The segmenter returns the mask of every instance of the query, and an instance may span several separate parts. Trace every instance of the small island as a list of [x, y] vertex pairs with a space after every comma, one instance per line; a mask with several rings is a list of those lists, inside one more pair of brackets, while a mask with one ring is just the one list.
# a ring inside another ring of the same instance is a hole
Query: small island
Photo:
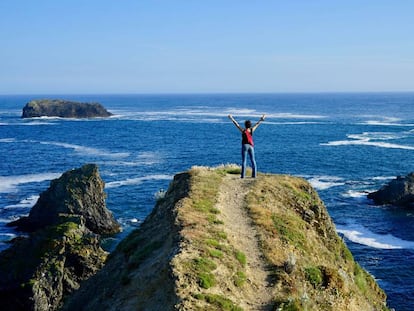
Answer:
[[44, 99], [40, 100], [33, 100], [26, 104], [23, 110], [22, 114], [22, 118], [47, 117], [76, 118], [87, 118], [106, 117], [110, 117], [112, 114], [105, 109], [101, 104], [97, 103], [86, 103], [78, 102], [56, 99]]
[[414, 208], [414, 171], [404, 176], [398, 176], [383, 186], [377, 191], [369, 193], [368, 198], [373, 200], [375, 204], [380, 205], [390, 205], [407, 208]]

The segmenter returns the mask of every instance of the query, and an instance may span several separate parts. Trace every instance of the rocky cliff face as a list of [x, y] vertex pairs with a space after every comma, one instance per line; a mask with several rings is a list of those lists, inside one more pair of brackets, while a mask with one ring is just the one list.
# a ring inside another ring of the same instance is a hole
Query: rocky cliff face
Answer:
[[414, 207], [414, 173], [411, 173], [404, 177], [399, 175], [396, 179], [392, 180], [387, 184], [377, 191], [368, 194], [368, 198], [372, 199], [375, 203], [380, 205], [389, 204], [398, 206], [409, 207]]
[[41, 117], [45, 116], [50, 117], [75, 118], [85, 118], [104, 117], [108, 117], [112, 115], [102, 105], [98, 103], [82, 103], [70, 101], [62, 100], [53, 100], [45, 99], [43, 100], [33, 100], [26, 104], [26, 105], [23, 109], [22, 118], [26, 118]]
[[103, 183], [99, 176], [96, 165], [89, 164], [78, 169], [67, 172], [58, 179], [51, 182], [50, 188], [43, 193], [27, 218], [11, 225], [19, 225], [20, 229], [30, 229], [29, 236], [15, 239], [10, 248], [0, 253], [0, 310], [30, 310], [45, 311], [56, 310], [61, 306], [63, 298], [79, 287], [80, 282], [88, 278], [103, 267], [107, 254], [100, 246], [100, 234], [119, 231], [119, 226], [105, 206], [104, 202]]
[[312, 187], [303, 179], [281, 175], [261, 175], [256, 179], [242, 179], [238, 177], [239, 171], [229, 167], [216, 168], [193, 168], [188, 172], [176, 175], [165, 197], [159, 201], [153, 211], [140, 228], [127, 237], [110, 256], [104, 268], [93, 277], [86, 281], [69, 299], [63, 309], [68, 310], [357, 310], [387, 310], [385, 303], [386, 297], [373, 278], [355, 262], [349, 250], [337, 234], [325, 207]]
[[59, 178], [51, 181], [50, 187], [41, 194], [37, 202], [31, 210], [29, 215], [9, 224], [11, 226], [17, 226], [19, 230], [28, 231], [34, 231], [57, 222], [61, 214], [71, 214], [83, 216], [87, 228], [93, 232], [99, 234], [112, 234], [120, 231], [120, 226], [115, 220], [111, 212], [106, 208], [104, 188], [104, 184], [98, 172], [98, 167], [93, 164], [88, 164], [78, 169], [72, 170], [65, 173]]

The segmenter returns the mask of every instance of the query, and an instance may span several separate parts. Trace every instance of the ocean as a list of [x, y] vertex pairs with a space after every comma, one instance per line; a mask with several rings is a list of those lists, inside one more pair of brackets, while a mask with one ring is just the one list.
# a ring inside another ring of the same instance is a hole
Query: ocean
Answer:
[[[398, 311], [414, 309], [414, 210], [377, 205], [366, 198], [367, 193], [376, 190], [393, 178], [413, 172], [414, 142], [414, 93], [327, 93], [323, 94], [241, 94], [175, 95], [46, 95], [0, 96], [0, 250], [5, 249], [8, 241], [20, 233], [6, 227], [6, 223], [28, 213], [42, 191], [48, 188], [50, 180], [58, 177], [65, 171], [90, 163], [98, 164], [101, 176], [106, 183], [107, 205], [124, 228], [122, 233], [104, 242], [108, 250], [140, 224], [153, 208], [158, 193], [166, 189], [175, 174], [187, 170], [194, 165], [213, 166], [230, 163], [240, 164], [240, 133], [226, 116], [231, 113], [241, 124], [245, 119], [258, 120], [263, 113], [268, 116], [254, 134], [256, 157], [259, 172], [289, 174], [305, 178], [313, 185], [326, 205], [339, 233], [344, 239], [358, 262], [373, 275], [387, 294], [389, 305]], [[50, 118], [21, 119], [22, 108], [29, 100], [43, 98], [56, 98], [87, 102], [100, 102], [115, 116], [101, 119], [72, 119]]]

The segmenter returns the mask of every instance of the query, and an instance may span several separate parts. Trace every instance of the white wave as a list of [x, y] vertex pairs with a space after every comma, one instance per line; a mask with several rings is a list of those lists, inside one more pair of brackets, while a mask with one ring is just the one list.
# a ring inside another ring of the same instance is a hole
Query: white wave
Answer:
[[[394, 117], [381, 117], [379, 118], [371, 116], [372, 117], [376, 119], [365, 120], [367, 121], [365, 121], [358, 124], [366, 125], [370, 125], [387, 126], [402, 126], [400, 127], [414, 126], [414, 124], [402, 123], [402, 119]], [[371, 117], [369, 116], [368, 116], [366, 117]]]
[[366, 198], [368, 191], [364, 190], [349, 190], [342, 194], [343, 197], [359, 199]]
[[360, 134], [350, 134], [346, 136], [351, 139], [362, 140], [366, 139], [371, 140], [390, 140], [406, 138], [407, 137], [412, 136], [412, 133], [409, 131], [404, 131], [400, 132], [364, 132]]
[[59, 173], [45, 173], [41, 174], [30, 174], [26, 175], [8, 176], [0, 176], [0, 193], [4, 193], [13, 192], [17, 191], [17, 187], [21, 184], [39, 182], [50, 180], [60, 177], [62, 175]]
[[83, 154], [113, 158], [123, 158], [127, 157], [131, 154], [127, 152], [119, 153], [115, 153], [111, 152], [101, 149], [82, 146], [80, 145], [65, 143], [49, 141], [40, 141], [39, 143], [41, 144], [58, 146], [61, 147], [71, 149], [78, 153]]
[[368, 246], [373, 248], [382, 249], [414, 249], [414, 242], [401, 239], [394, 236], [390, 234], [377, 234], [360, 225], [352, 225], [348, 227], [337, 228], [337, 232], [343, 234], [346, 238], [355, 243]]
[[39, 196], [38, 195], [34, 195], [20, 201], [18, 204], [8, 205], [4, 207], [5, 209], [20, 208], [30, 208], [34, 206], [39, 198]]
[[344, 140], [333, 141], [326, 143], [322, 143], [319, 145], [332, 146], [357, 145], [373, 146], [383, 148], [414, 150], [414, 146], [410, 146], [399, 144], [383, 142], [389, 140], [402, 139], [408, 137], [412, 137], [412, 131], [403, 131], [401, 132], [364, 132], [360, 134], [350, 134], [346, 135], [348, 139]]
[[35, 126], [52, 125], [57, 125], [57, 123], [50, 122], [32, 121], [27, 122], [23, 121], [19, 122], [15, 122], [11, 123], [12, 122], [6, 122], [0, 123], [0, 125], [7, 126]]
[[298, 125], [315, 124], [325, 124], [324, 122], [308, 121], [294, 121], [278, 122], [266, 121], [266, 124], [277, 125]]
[[[10, 240], [16, 237], [17, 237], [17, 235], [12, 233], [0, 233], [0, 236], [8, 237], [9, 239]], [[2, 239], [3, 241], [5, 240], [3, 239]]]
[[122, 160], [114, 161], [105, 161], [105, 164], [109, 164], [112, 166], [128, 166], [132, 167], [141, 166], [150, 166], [152, 165], [161, 163], [163, 161], [161, 156], [155, 152], [142, 152], [136, 156], [136, 160], [134, 161], [120, 161]]
[[39, 126], [50, 125], [57, 125], [57, 123], [49, 122], [33, 121], [24, 123], [19, 123], [16, 125], [31, 126], [37, 126], [41, 125]]
[[124, 186], [138, 185], [146, 181], [151, 180], [168, 180], [173, 179], [171, 175], [156, 174], [154, 175], [150, 175], [142, 177], [133, 178], [129, 178], [124, 180], [119, 181], [107, 182], [105, 188], [115, 188], [119, 187]]
[[161, 162], [161, 157], [155, 152], [141, 152], [137, 157], [138, 162], [143, 165], [150, 165], [157, 164]]
[[4, 139], [0, 139], [0, 143], [11, 143], [16, 142], [16, 139], [14, 138], [2, 138]]
[[333, 141], [326, 143], [322, 143], [319, 145], [331, 146], [335, 146], [354, 145], [358, 145], [373, 146], [383, 148], [397, 149], [414, 150], [414, 146], [409, 146], [397, 144], [381, 142], [377, 142], [371, 141], [368, 139], [360, 139], [358, 140], [345, 140]]
[[[259, 119], [264, 112], [249, 108], [239, 108], [233, 107], [223, 108], [203, 106], [194, 106], [190, 108], [185, 107], [181, 108], [176, 108], [171, 110], [155, 111], [136, 111], [116, 110], [116, 118], [151, 121], [156, 120], [190, 121], [198, 120], [200, 122], [222, 122], [221, 118], [225, 118], [230, 114], [234, 115], [236, 119], [241, 118]], [[318, 119], [325, 118], [327, 116], [306, 114], [301, 114], [285, 112], [281, 113], [275, 113], [267, 114], [267, 118], [290, 119]]]
[[316, 189], [319, 190], [325, 190], [334, 187], [344, 185], [345, 183], [342, 178], [334, 176], [312, 176], [314, 177], [307, 178], [309, 183]]
[[395, 176], [377, 176], [372, 178], [374, 180], [390, 180], [395, 178]]

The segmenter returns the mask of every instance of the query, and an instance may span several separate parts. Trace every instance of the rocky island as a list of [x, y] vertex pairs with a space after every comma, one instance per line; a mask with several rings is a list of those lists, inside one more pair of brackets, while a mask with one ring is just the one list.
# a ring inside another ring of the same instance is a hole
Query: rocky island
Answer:
[[66, 172], [58, 179], [52, 181], [50, 188], [41, 194], [38, 201], [31, 211], [29, 216], [9, 224], [13, 226], [18, 226], [20, 230], [29, 231], [28, 236], [13, 239], [11, 247], [0, 253], [0, 310], [32, 310], [43, 311], [58, 310], [64, 298], [79, 287], [82, 280], [87, 279], [103, 267], [108, 254], [100, 246], [101, 235], [120, 231], [120, 226], [106, 208], [105, 203], [104, 184], [99, 175], [96, 165], [90, 164], [77, 169]]
[[376, 204], [380, 205], [384, 205], [388, 204], [403, 207], [414, 208], [414, 171], [405, 176], [399, 176], [392, 180], [377, 191], [368, 194], [368, 198], [373, 200]]
[[44, 99], [42, 100], [33, 100], [26, 104], [23, 110], [22, 114], [22, 118], [45, 117], [77, 118], [84, 118], [107, 117], [113, 115], [105, 109], [101, 104], [97, 103], [82, 103], [78, 102], [54, 99]]

